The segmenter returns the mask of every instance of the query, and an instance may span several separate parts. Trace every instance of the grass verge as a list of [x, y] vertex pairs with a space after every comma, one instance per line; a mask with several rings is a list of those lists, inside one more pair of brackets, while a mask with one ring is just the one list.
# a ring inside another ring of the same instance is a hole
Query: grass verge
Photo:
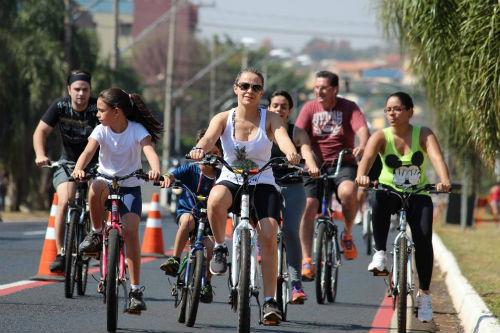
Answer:
[[489, 308], [497, 318], [500, 317], [500, 226], [493, 223], [483, 223], [478, 226], [467, 228], [464, 230], [457, 225], [445, 224], [441, 224], [437, 223], [434, 227], [434, 231], [438, 234], [447, 248], [453, 253], [464, 276], [471, 284], [485, 302]]

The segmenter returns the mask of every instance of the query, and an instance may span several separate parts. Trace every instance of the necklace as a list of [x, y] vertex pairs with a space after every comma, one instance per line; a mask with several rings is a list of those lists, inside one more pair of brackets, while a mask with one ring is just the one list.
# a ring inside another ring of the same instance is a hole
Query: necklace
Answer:
[[[232, 122], [233, 128], [232, 135], [233, 133], [233, 138], [236, 139], [235, 136], [235, 124], [236, 108], [232, 114]], [[260, 109], [257, 109], [258, 113], [258, 120], [260, 126], [261, 111]], [[249, 129], [247, 135], [248, 136], [250, 136], [252, 129]]]

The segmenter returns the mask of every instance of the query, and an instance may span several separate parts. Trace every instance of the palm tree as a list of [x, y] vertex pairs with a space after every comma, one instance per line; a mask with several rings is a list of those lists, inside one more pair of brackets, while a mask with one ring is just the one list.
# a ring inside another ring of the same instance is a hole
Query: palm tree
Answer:
[[447, 136], [450, 148], [463, 159], [480, 159], [491, 167], [500, 149], [500, 3], [496, 0], [432, 0], [428, 1], [410, 0], [380, 0], [379, 15], [384, 25], [387, 35], [398, 38], [403, 51], [410, 57], [412, 68], [420, 77], [430, 102], [436, 111], [439, 128]]

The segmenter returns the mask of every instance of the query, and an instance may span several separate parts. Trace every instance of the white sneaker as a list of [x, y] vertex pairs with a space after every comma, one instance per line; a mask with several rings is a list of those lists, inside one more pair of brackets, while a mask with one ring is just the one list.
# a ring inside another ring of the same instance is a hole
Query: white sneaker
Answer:
[[376, 251], [373, 256], [372, 260], [368, 266], [368, 271], [375, 272], [373, 273], [387, 271], [386, 265], [387, 261], [387, 256], [385, 251], [381, 250], [380, 251]]
[[431, 295], [427, 295], [427, 294], [422, 293], [418, 295], [417, 295], [418, 317], [419, 320], [423, 322], [429, 322], [433, 319], [432, 299]]
[[356, 214], [356, 216], [354, 222], [356, 224], [361, 224], [362, 222], [363, 217], [362, 213], [358, 210]]

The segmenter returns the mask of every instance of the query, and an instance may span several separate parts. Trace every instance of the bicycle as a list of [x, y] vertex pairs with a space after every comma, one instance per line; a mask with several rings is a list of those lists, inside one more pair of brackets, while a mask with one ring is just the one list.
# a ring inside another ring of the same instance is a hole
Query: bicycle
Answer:
[[[192, 327], [195, 323], [199, 304], [201, 291], [206, 286], [207, 258], [203, 241], [209, 234], [209, 226], [206, 208], [200, 208], [200, 216], [196, 218], [198, 222], [193, 236], [190, 237], [190, 250], [188, 254], [183, 257], [179, 266], [176, 283], [172, 291], [172, 296], [174, 296], [174, 303], [175, 307], [179, 307], [178, 320], [179, 323], [185, 323], [187, 327]], [[173, 185], [173, 191], [180, 196], [182, 190], [187, 190], [198, 205], [206, 203], [208, 196], [197, 195], [179, 181], [175, 181]]]
[[[76, 188], [75, 197], [68, 202], [68, 208], [65, 223], [66, 227], [65, 232], [63, 254], [65, 257], [65, 267], [64, 292], [66, 298], [72, 298], [74, 293], [75, 282], [77, 287], [77, 294], [81, 296], [85, 294], [86, 290], [89, 264], [90, 258], [80, 253], [78, 246], [83, 240], [90, 229], [90, 220], [88, 206], [86, 201], [88, 186], [86, 181], [82, 182], [76, 182]], [[52, 162], [47, 166], [43, 167], [53, 168], [62, 167], [68, 175], [71, 174], [71, 169], [76, 163], [63, 160]], [[69, 177], [68, 182], [75, 182], [75, 178]]]
[[[124, 246], [125, 242], [123, 234], [121, 218], [119, 212], [119, 204], [122, 199], [118, 182], [132, 177], [136, 177], [145, 180], [149, 180], [149, 176], [141, 170], [137, 170], [126, 176], [109, 176], [98, 172], [92, 173], [89, 177], [97, 178], [98, 177], [111, 181], [109, 187], [110, 191], [108, 198], [106, 207], [110, 207], [110, 217], [103, 229], [103, 244], [100, 269], [101, 269], [101, 277], [98, 286], [98, 292], [103, 293], [103, 301], [107, 307], [107, 329], [110, 333], [116, 331], [118, 316], [119, 288], [122, 286], [125, 300], [123, 312], [127, 312], [137, 314], [141, 313], [130, 312], [127, 306], [127, 291], [126, 280], [128, 279], [127, 266], [125, 262], [125, 255]], [[155, 186], [160, 184], [155, 182]]]
[[340, 222], [336, 220], [334, 212], [328, 199], [330, 191], [330, 181], [335, 179], [339, 173], [343, 158], [345, 154], [351, 154], [351, 149], [344, 149], [339, 154], [335, 172], [332, 176], [326, 173], [320, 175], [320, 180], [323, 184], [323, 191], [321, 201], [321, 214], [315, 219], [315, 236], [313, 244], [314, 254], [314, 264], [317, 270], [315, 282], [316, 300], [318, 304], [324, 304], [326, 300], [331, 303], [335, 302], [337, 293], [339, 269], [341, 265], [341, 251], [338, 238], [339, 234], [337, 224]]
[[[385, 271], [373, 273], [377, 276], [389, 276], [387, 283], [389, 288], [388, 292], [392, 299], [393, 310], [397, 310], [397, 321], [398, 333], [406, 333], [407, 296], [411, 296], [412, 304], [415, 304], [414, 290], [415, 290], [413, 278], [413, 264], [414, 244], [408, 232], [407, 225], [407, 213], [411, 196], [422, 192], [437, 193], [449, 193], [447, 192], [437, 192], [435, 184], [429, 184], [419, 187], [416, 185], [403, 185], [401, 191], [397, 191], [391, 187], [372, 183], [370, 186], [373, 190], [386, 192], [395, 196], [401, 200], [401, 207], [398, 213], [399, 222], [398, 233], [393, 242], [393, 264], [390, 272]], [[414, 315], [416, 316], [418, 312], [418, 307], [414, 306]], [[458, 187], [452, 186], [452, 190]]]
[[[278, 232], [277, 238], [278, 246], [278, 272], [277, 277], [276, 300], [278, 304], [278, 307], [282, 314], [282, 321], [286, 321], [287, 317], [288, 304], [290, 301], [290, 289], [291, 284], [290, 277], [288, 271], [287, 259], [286, 252], [286, 245], [284, 241], [284, 235], [282, 229], [282, 224], [285, 222], [281, 219], [279, 224], [280, 228]], [[305, 174], [304, 170], [300, 168], [296, 171], [288, 174], [278, 179], [283, 182], [286, 182], [287, 179], [293, 179], [297, 177], [301, 177]]]
[[[232, 168], [224, 159], [215, 155], [206, 154], [204, 158], [214, 166], [224, 166], [231, 172], [237, 175], [241, 175], [243, 180], [240, 191], [241, 199], [241, 204], [240, 213], [236, 215], [233, 221], [233, 227], [232, 250], [230, 267], [231, 271], [228, 281], [230, 292], [229, 303], [233, 311], [238, 313], [238, 332], [249, 332], [251, 315], [250, 300], [252, 296], [255, 298], [260, 310], [260, 303], [258, 297], [260, 288], [256, 277], [260, 276], [260, 268], [257, 257], [257, 233], [250, 221], [250, 193], [249, 186], [251, 177], [255, 176], [267, 169], [273, 166], [282, 167], [289, 166], [285, 159], [277, 157], [271, 159], [259, 169]], [[259, 310], [259, 323], [262, 323], [261, 312]]]

